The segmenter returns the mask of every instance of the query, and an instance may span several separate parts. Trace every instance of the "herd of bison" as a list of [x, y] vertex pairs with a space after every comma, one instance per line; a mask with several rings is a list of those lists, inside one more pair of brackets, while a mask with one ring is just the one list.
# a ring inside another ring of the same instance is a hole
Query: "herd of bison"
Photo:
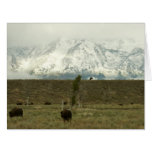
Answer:
[[[63, 109], [61, 112], [61, 117], [63, 118], [64, 122], [66, 121], [70, 121], [71, 122], [72, 117], [72, 113], [70, 109]], [[12, 117], [19, 117], [17, 116], [22, 117], [23, 117], [23, 109], [18, 107], [13, 108], [9, 113], [9, 116]], [[51, 102], [46, 102], [43, 104], [47, 105], [51, 105]], [[16, 105], [22, 105], [22, 104], [23, 103], [20, 102], [16, 103]], [[29, 103], [28, 104], [28, 105], [32, 105], [34, 104], [31, 102]], [[68, 102], [64, 102], [64, 105], [68, 104], [66, 103]], [[27, 104], [26, 102], [24, 105], [27, 105]]]
[[[72, 111], [69, 109], [65, 109], [65, 108], [61, 111], [60, 115], [61, 113], [61, 117], [65, 123], [66, 120], [67, 122], [71, 122], [72, 118]], [[23, 117], [23, 109], [18, 107], [13, 108], [9, 113], [9, 116], [12, 117]], [[49, 102], [45, 102], [44, 105], [50, 105], [53, 103]], [[20, 102], [16, 103], [16, 105], [22, 105], [22, 104], [23, 103]], [[28, 104], [28, 105], [32, 105], [34, 104], [31, 102], [29, 103]], [[63, 105], [66, 105], [67, 103], [68, 102], [63, 102]], [[123, 104], [119, 104], [117, 105], [123, 106]], [[135, 104], [133, 102], [129, 104]], [[26, 102], [24, 105], [27, 105], [27, 104]]]
[[[132, 104], [143, 103], [144, 101], [144, 81], [121, 81], [117, 80], [113, 81], [108, 80], [106, 81], [92, 81], [94, 82], [86, 81], [82, 81], [82, 88], [81, 92], [83, 92], [84, 102], [84, 103], [88, 100], [94, 103], [95, 102], [96, 104], [96, 100], [104, 101], [103, 103], [107, 102], [110, 103], [114, 102], [120, 106], [127, 104], [134, 105]], [[46, 87], [48, 83], [48, 81], [41, 81], [37, 80], [33, 81], [21, 81], [18, 80], [14, 81], [8, 81], [8, 96], [9, 102], [10, 104], [10, 99], [14, 98], [14, 92], [10, 91], [13, 90], [18, 87], [19, 89], [20, 90], [24, 88], [26, 87], [19, 87], [28, 82], [32, 83], [34, 87], [41, 86], [41, 91], [45, 90]], [[60, 81], [49, 81], [50, 86], [51, 86], [49, 91], [55, 89], [52, 87], [57, 85], [57, 86], [53, 98], [55, 100], [56, 98], [54, 97], [55, 95], [57, 96], [59, 92], [63, 94], [66, 94], [68, 89], [66, 91], [64, 83], [65, 85], [66, 83], [67, 88], [71, 87], [72, 82], [73, 84], [73, 96], [71, 97], [75, 97], [77, 92], [79, 91], [79, 83], [73, 83], [76, 82], [77, 78], [73, 82], [69, 81], [62, 81], [62, 86]], [[24, 110], [19, 106], [22, 105], [33, 105], [36, 103], [31, 102], [30, 103], [28, 99], [27, 102], [18, 102], [16, 103], [17, 107], [15, 107], [9, 111], [9, 115], [11, 118], [14, 117], [23, 117], [24, 113]], [[71, 108], [64, 108], [62, 107], [62, 109], [59, 113], [64, 122], [71, 122], [72, 118], [72, 113]], [[45, 102], [44, 99], [42, 103], [45, 105], [50, 105], [54, 103], [55, 102]], [[68, 102], [64, 102], [63, 101], [62, 106], [68, 104], [72, 105], [72, 100], [71, 103]], [[35, 88], [30, 88], [32, 89], [28, 89], [31, 91], [35, 90]], [[90, 81], [94, 78], [90, 77]], [[18, 95], [17, 92], [15, 97]], [[22, 95], [24, 92], [23, 90]], [[103, 97], [103, 99], [100, 98]], [[81, 76], [80, 79], [81, 81]]]

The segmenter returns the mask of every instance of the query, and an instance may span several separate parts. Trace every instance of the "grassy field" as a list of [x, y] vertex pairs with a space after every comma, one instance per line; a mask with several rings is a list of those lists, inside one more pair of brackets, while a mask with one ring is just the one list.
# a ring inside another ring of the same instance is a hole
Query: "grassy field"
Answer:
[[[87, 81], [85, 80], [81, 82], [81, 103], [82, 107], [76, 106], [72, 108], [72, 113], [73, 115], [71, 124], [67, 122], [65, 124], [60, 116], [61, 108], [61, 100], [70, 101], [71, 96], [72, 80], [8, 80], [8, 98], [8, 104], [7, 108], [8, 112], [13, 108], [17, 106], [16, 103], [19, 102], [25, 103], [28, 96], [30, 98], [30, 102], [34, 102], [34, 105], [18, 105], [23, 109], [24, 113], [23, 118], [19, 117], [10, 118], [8, 114], [7, 125], [8, 129], [144, 129], [144, 81], [122, 80], [114, 81], [110, 80], [104, 81], [100, 80], [96, 81]], [[47, 101], [53, 103], [50, 105], [43, 105]]]
[[[24, 114], [23, 118], [19, 117], [10, 118], [8, 115], [8, 129], [143, 129], [144, 127], [144, 112], [143, 105], [140, 104], [130, 105], [121, 106], [117, 105], [106, 105], [102, 104], [90, 105], [85, 105], [85, 107], [84, 108], [80, 108], [76, 107], [72, 109], [73, 118], [72, 119], [71, 124], [67, 122], [65, 124], [61, 118], [60, 114], [61, 110], [61, 106], [59, 104], [55, 104], [53, 105], [36, 105], [26, 106], [24, 105], [18, 106], [23, 108]], [[12, 104], [8, 105], [8, 111], [14, 107], [16, 105]]]

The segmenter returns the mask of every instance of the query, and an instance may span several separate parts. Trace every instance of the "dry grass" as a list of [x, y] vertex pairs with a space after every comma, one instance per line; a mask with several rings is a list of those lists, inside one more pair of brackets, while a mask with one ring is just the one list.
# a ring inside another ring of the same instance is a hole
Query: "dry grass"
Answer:
[[[114, 105], [106, 105], [98, 104], [91, 106], [93, 105], [85, 105], [85, 108], [80, 108], [76, 107], [72, 109], [73, 116], [71, 124], [67, 122], [64, 124], [63, 120], [61, 118], [60, 114], [61, 108], [59, 104], [56, 104], [52, 105], [44, 105], [22, 106], [18, 106], [23, 108], [24, 114], [23, 118], [18, 117], [10, 118], [8, 115], [8, 129], [143, 129], [144, 127], [144, 106], [140, 104], [130, 105], [126, 105], [120, 106], [116, 104]], [[9, 104], [11, 105], [8, 105], [8, 111], [15, 106], [17, 106], [13, 104]]]
[[[25, 103], [28, 96], [31, 102], [35, 105], [27, 106], [24, 105], [18, 106], [23, 108], [24, 114], [24, 118], [10, 118], [8, 115], [8, 129], [144, 129], [144, 81], [140, 80], [92, 80], [94, 81], [83, 80], [81, 81], [80, 90], [81, 103], [83, 106], [83, 108], [79, 108], [75, 107], [72, 110], [73, 116], [72, 123], [64, 123], [60, 116], [61, 108], [61, 100], [70, 101], [72, 94], [72, 80], [8, 80], [8, 90], [7, 94], [8, 104], [8, 112], [14, 107], [15, 107], [17, 102], [21, 102]], [[45, 102], [51, 102], [53, 105], [44, 105]]]
[[[93, 81], [87, 80], [82, 80], [80, 84], [81, 100], [82, 100], [84, 104], [109, 104], [118, 103], [129, 104], [132, 102], [138, 104], [144, 104], [144, 81], [142, 80], [91, 80]], [[30, 97], [30, 101], [34, 103], [35, 104], [43, 104], [46, 102], [50, 102], [56, 104], [60, 104], [62, 99], [66, 101], [71, 99], [72, 95], [72, 85], [73, 81], [71, 80], [8, 80], [7, 89], [8, 90], [7, 94], [8, 94], [7, 98], [8, 104], [14, 104], [18, 102], [18, 101], [23, 102], [25, 102], [28, 96]]]

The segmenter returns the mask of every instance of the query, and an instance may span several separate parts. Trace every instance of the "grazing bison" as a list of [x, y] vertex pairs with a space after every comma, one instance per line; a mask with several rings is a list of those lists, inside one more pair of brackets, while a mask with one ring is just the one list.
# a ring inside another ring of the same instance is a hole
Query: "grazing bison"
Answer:
[[46, 102], [43, 104], [47, 105], [51, 105], [51, 102]]
[[22, 105], [22, 102], [17, 102], [16, 105]]
[[135, 103], [131, 102], [132, 105]]
[[22, 108], [16, 108], [18, 107], [14, 108], [9, 112], [9, 116], [12, 117], [19, 116], [23, 117], [23, 112]]
[[123, 106], [123, 104], [118, 104], [121, 106]]
[[94, 79], [92, 78], [94, 77], [90, 77], [90, 80]]
[[70, 110], [66, 109], [65, 108], [62, 112], [61, 110], [61, 117], [63, 118], [64, 122], [66, 121], [70, 121], [71, 123], [72, 116], [72, 112]]
[[63, 102], [64, 105], [68, 105], [67, 104], [66, 100], [65, 102]]

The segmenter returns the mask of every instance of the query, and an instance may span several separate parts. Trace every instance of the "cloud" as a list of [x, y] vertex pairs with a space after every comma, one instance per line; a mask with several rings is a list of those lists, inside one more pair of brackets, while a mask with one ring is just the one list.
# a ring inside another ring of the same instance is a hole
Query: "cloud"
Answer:
[[99, 41], [103, 39], [111, 39], [130, 38], [143, 42], [144, 40], [144, 24], [115, 24], [111, 23], [107, 24], [66, 24], [55, 23], [50, 24], [34, 23], [36, 24], [30, 23], [21, 23], [23, 24], [17, 23], [9, 23], [7, 26], [7, 35], [8, 47], [15, 46], [26, 46], [41, 45], [46, 44], [54, 40], [59, 38], [76, 39], [91, 39], [97, 41]]

